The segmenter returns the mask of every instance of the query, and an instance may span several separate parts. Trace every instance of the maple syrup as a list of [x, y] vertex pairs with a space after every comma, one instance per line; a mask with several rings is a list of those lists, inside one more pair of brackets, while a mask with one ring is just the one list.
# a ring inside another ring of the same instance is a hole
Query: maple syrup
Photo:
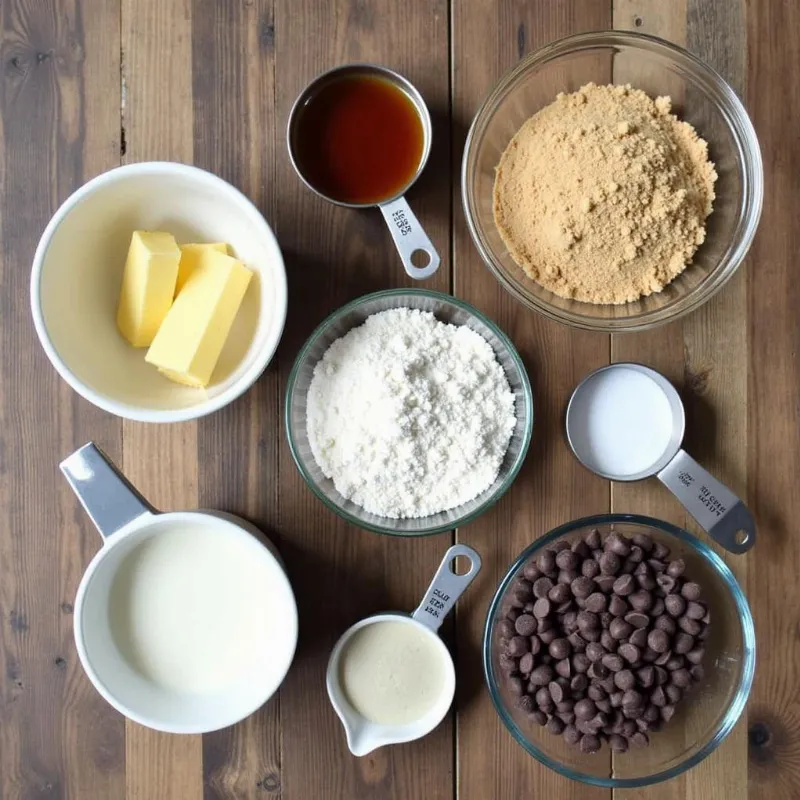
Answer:
[[389, 80], [371, 74], [338, 76], [322, 83], [305, 101], [299, 111], [292, 139], [298, 169], [306, 181], [319, 192], [334, 201], [357, 205], [375, 205], [399, 195], [416, 175], [423, 157], [425, 138], [423, 124], [415, 104], [405, 92]]

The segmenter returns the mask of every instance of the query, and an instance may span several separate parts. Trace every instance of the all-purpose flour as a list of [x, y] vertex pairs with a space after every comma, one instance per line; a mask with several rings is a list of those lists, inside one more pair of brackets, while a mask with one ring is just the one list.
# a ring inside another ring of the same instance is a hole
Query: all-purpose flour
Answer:
[[496, 479], [515, 426], [515, 397], [489, 343], [471, 329], [438, 322], [431, 313], [403, 308], [377, 313], [331, 345], [315, 368], [307, 399], [307, 425], [309, 440], [315, 460], [340, 493], [374, 514], [392, 518], [427, 516], [466, 503], [487, 489]]

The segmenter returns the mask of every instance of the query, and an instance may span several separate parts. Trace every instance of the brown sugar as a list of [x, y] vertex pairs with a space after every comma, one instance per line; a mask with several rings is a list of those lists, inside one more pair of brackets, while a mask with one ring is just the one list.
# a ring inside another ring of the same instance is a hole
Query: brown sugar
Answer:
[[563, 94], [524, 123], [504, 151], [497, 169], [494, 188], [494, 215], [497, 228], [512, 257], [529, 277], [559, 296], [596, 304], [622, 304], [659, 291], [684, 270], [705, 237], [705, 221], [712, 210], [716, 172], [708, 156], [707, 144], [692, 126], [672, 115], [670, 97], [653, 98], [630, 86], [599, 86], [589, 83], [573, 94]]

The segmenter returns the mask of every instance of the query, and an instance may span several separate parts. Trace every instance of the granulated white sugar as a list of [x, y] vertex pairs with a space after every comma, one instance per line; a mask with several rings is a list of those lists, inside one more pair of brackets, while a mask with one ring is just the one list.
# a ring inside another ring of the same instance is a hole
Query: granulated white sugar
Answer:
[[307, 398], [307, 426], [310, 445], [317, 464], [342, 495], [374, 514], [391, 518], [421, 517], [451, 509], [480, 495], [495, 482], [515, 426], [515, 397], [489, 343], [473, 330], [440, 322], [430, 313], [400, 307], [375, 314], [332, 344], [315, 367]]

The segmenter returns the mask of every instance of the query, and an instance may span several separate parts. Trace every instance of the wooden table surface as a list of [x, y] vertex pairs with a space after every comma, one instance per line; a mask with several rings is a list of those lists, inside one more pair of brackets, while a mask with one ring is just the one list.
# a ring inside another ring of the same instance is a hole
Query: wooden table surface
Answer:
[[[523, 547], [560, 522], [609, 510], [646, 513], [694, 528], [676, 502], [655, 481], [614, 487], [580, 469], [561, 440], [561, 415], [570, 390], [589, 371], [613, 360], [641, 360], [667, 374], [684, 391], [691, 451], [747, 499], [759, 522], [759, 543], [750, 556], [727, 559], [750, 597], [758, 635], [759, 663], [747, 713], [719, 750], [689, 774], [645, 791], [616, 791], [617, 798], [730, 800], [800, 798], [800, 539], [793, 527], [800, 514], [798, 425], [800, 270], [800, 3], [788, 0], [202, 0], [1, 0], [0, 230], [0, 798], [168, 799], [282, 797], [286, 800], [551, 798], [555, 800], [600, 800], [613, 794], [563, 779], [525, 755], [498, 721], [482, 683], [479, 650], [485, 612], [500, 576]], [[465, 132], [482, 98], [501, 75], [531, 49], [572, 32], [612, 27], [656, 34], [685, 45], [723, 73], [747, 104], [762, 144], [767, 189], [760, 231], [745, 265], [717, 297], [685, 320], [649, 333], [609, 337], [554, 325], [522, 307], [498, 286], [471, 243], [460, 205], [458, 173]], [[302, 186], [287, 159], [283, 133], [290, 105], [303, 86], [325, 67], [359, 60], [384, 63], [411, 78], [433, 111], [435, 133], [432, 160], [409, 199], [443, 255], [442, 269], [427, 285], [473, 302], [507, 331], [523, 355], [536, 393], [537, 419], [530, 455], [512, 490], [498, 506], [461, 531], [416, 541], [386, 538], [346, 525], [317, 501], [297, 474], [285, 441], [280, 412], [288, 371], [302, 341], [329, 311], [368, 291], [408, 284], [377, 212], [360, 213], [327, 205]], [[29, 272], [36, 240], [61, 201], [86, 180], [111, 167], [150, 158], [194, 163], [228, 179], [253, 199], [276, 231], [286, 260], [291, 300], [286, 332], [269, 370], [241, 400], [198, 423], [158, 426], [121, 421], [88, 405], [56, 376], [35, 338], [28, 305]], [[203, 737], [161, 735], [126, 721], [103, 702], [82, 672], [72, 638], [72, 605], [78, 581], [100, 540], [56, 469], [60, 459], [90, 438], [96, 440], [160, 509], [216, 507], [250, 517], [278, 543], [297, 591], [302, 634], [296, 660], [278, 696], [241, 725]], [[324, 692], [324, 667], [332, 643], [348, 625], [373, 610], [413, 607], [444, 550], [455, 538], [480, 550], [485, 566], [446, 632], [457, 658], [458, 692], [454, 713], [423, 741], [352, 758]]]

